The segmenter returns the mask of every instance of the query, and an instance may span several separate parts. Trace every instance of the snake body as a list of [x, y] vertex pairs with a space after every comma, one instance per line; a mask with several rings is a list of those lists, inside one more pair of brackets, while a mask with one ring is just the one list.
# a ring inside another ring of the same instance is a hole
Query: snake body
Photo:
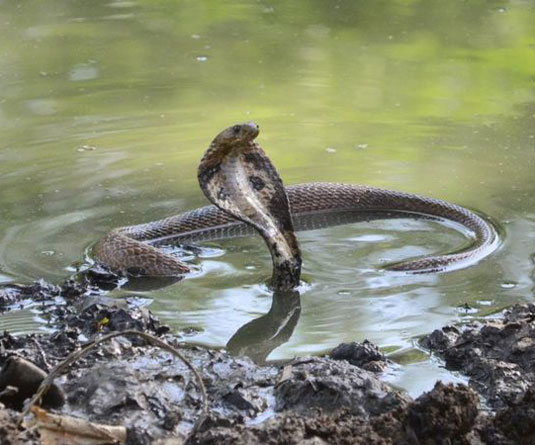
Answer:
[[94, 250], [96, 259], [113, 270], [156, 276], [174, 275], [188, 273], [189, 267], [174, 257], [161, 251], [157, 246], [170, 240], [191, 241], [249, 233], [254, 229], [260, 233], [270, 250], [273, 261], [273, 283], [276, 288], [292, 288], [298, 284], [301, 265], [301, 258], [292, 220], [311, 214], [346, 212], [413, 214], [445, 219], [461, 224], [472, 232], [473, 240], [467, 249], [455, 253], [419, 258], [386, 266], [390, 270], [420, 273], [450, 270], [473, 264], [492, 252], [498, 244], [497, 231], [487, 221], [463, 207], [441, 200], [413, 194], [360, 185], [333, 183], [312, 183], [289, 186], [285, 188], [270, 160], [254, 140], [258, 134], [258, 126], [248, 123], [229, 127], [215, 138], [200, 163], [198, 175], [201, 188], [210, 200], [215, 204], [149, 223], [114, 229], [99, 242]]

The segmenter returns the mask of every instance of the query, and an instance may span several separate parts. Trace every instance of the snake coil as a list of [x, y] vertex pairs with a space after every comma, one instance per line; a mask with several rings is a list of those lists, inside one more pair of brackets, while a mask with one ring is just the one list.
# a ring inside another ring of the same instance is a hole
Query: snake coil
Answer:
[[190, 211], [157, 221], [114, 229], [97, 244], [94, 250], [96, 259], [113, 270], [155, 276], [170, 276], [188, 273], [189, 267], [178, 259], [155, 247], [170, 239], [187, 239], [193, 241], [239, 233], [249, 233], [251, 227], [260, 233], [269, 248], [273, 262], [272, 286], [277, 289], [290, 289], [298, 285], [301, 267], [301, 259], [292, 217], [329, 212], [392, 212], [422, 215], [450, 220], [461, 224], [473, 233], [473, 243], [466, 249], [457, 253], [419, 258], [385, 266], [390, 270], [422, 273], [453, 270], [473, 264], [491, 253], [499, 245], [496, 230], [487, 221], [463, 207], [440, 200], [412, 194], [359, 185], [332, 183], [311, 183], [284, 187], [275, 168], [255, 139], [260, 131], [255, 123], [244, 123], [227, 128], [214, 139], [200, 162], [198, 176], [201, 188], [213, 205]]

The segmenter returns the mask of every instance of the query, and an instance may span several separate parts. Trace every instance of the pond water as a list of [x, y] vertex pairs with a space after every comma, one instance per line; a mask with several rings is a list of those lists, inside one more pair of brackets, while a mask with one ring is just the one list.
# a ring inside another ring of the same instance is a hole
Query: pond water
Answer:
[[[150, 309], [178, 331], [188, 331], [187, 341], [233, 349], [272, 360], [325, 352], [341, 342], [371, 340], [400, 364], [387, 378], [415, 395], [431, 386], [436, 378], [457, 379], [416, 347], [418, 337], [448, 323], [459, 323], [492, 314], [514, 303], [533, 300], [535, 260], [535, 4], [530, 1], [388, 1], [200, 2], [46, 0], [41, 2], [0, 2], [0, 282], [28, 282], [41, 277], [57, 283], [71, 275], [89, 247], [112, 228], [156, 219], [207, 204], [197, 184], [196, 167], [205, 148], [220, 130], [237, 122], [254, 120], [261, 126], [260, 143], [272, 158], [286, 184], [316, 181], [359, 183], [427, 195], [451, 201], [491, 216], [503, 228], [501, 249], [475, 266], [445, 274], [403, 275], [379, 271], [381, 263], [422, 255], [455, 250], [466, 241], [458, 231], [433, 221], [404, 219], [356, 223], [299, 233], [304, 261], [301, 295], [274, 300], [265, 283], [271, 272], [269, 253], [259, 237], [209, 241], [191, 260], [199, 270], [179, 283], [153, 291], [115, 290], [108, 295], [117, 299], [134, 294], [150, 300]], [[46, 328], [34, 307], [0, 317], [0, 328], [20, 332]]]

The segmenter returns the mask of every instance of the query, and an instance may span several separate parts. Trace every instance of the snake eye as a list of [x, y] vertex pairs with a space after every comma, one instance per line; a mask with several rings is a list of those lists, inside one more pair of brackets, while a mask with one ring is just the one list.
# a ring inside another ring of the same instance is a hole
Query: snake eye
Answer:
[[241, 131], [241, 127], [240, 125], [236, 125], [232, 127], [233, 134], [237, 136], [240, 132]]

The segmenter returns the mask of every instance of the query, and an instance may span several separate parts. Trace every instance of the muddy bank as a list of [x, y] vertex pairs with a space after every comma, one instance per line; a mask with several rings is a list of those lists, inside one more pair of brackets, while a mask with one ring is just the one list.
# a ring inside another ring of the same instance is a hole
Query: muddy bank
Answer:
[[[390, 365], [375, 346], [368, 342], [339, 345], [328, 357], [305, 357], [277, 366], [256, 366], [249, 358], [231, 356], [226, 353], [182, 344], [179, 336], [173, 335], [147, 309], [138, 307], [135, 298], [111, 302], [101, 298], [88, 282], [67, 281], [62, 287], [41, 282], [25, 287], [10, 286], [7, 304], [12, 305], [19, 299], [38, 297], [57, 331], [51, 334], [13, 336], [5, 332], [0, 336], [0, 392], [8, 389], [9, 381], [1, 380], [7, 366], [16, 357], [25, 358], [47, 373], [69, 353], [90, 342], [93, 336], [133, 328], [155, 335], [181, 350], [185, 356], [200, 372], [208, 395], [208, 414], [198, 431], [191, 433], [200, 412], [202, 400], [193, 375], [186, 365], [168, 353], [136, 337], [116, 337], [73, 364], [66, 374], [56, 380], [57, 389], [62, 395], [61, 403], [47, 409], [101, 423], [126, 426], [128, 444], [162, 443], [237, 444], [263, 443], [276, 444], [354, 444], [533, 443], [535, 436], [535, 390], [532, 384], [533, 361], [529, 356], [535, 307], [515, 306], [501, 321], [460, 329], [449, 327], [432, 333], [424, 343], [444, 357], [447, 364], [466, 371], [475, 387], [497, 408], [496, 413], [480, 409], [478, 395], [471, 387], [438, 384], [433, 390], [414, 400], [380, 380], [381, 372]], [[13, 395], [11, 389], [0, 398], [6, 409], [0, 411], [0, 443], [38, 443], [37, 431], [18, 431], [12, 422], [28, 394]], [[500, 379], [510, 369], [516, 373]]]
[[422, 340], [422, 345], [443, 358], [448, 369], [459, 371], [470, 378], [470, 385], [483, 395], [487, 403], [494, 408], [501, 408], [522, 397], [535, 383], [535, 304], [514, 305], [500, 317], [484, 322], [459, 327], [447, 326], [435, 331]]

